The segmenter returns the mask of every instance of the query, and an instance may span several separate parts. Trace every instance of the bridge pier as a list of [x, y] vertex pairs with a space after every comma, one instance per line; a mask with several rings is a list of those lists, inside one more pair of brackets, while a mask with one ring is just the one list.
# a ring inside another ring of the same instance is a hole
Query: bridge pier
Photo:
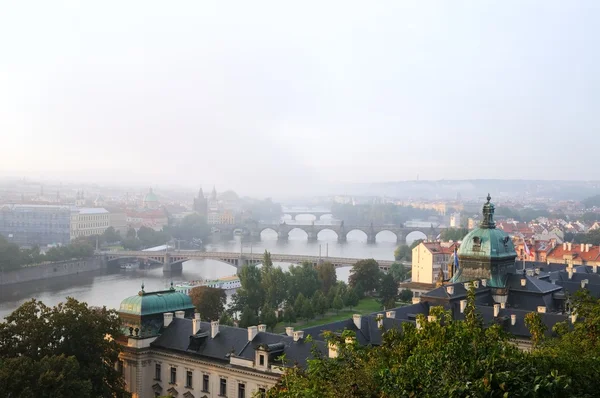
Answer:
[[338, 237], [337, 239], [338, 243], [346, 243], [347, 241], [347, 237], [345, 233], [338, 233]]
[[376, 243], [376, 234], [374, 233], [369, 233], [367, 237], [367, 242], [368, 244], [372, 244]]
[[172, 263], [167, 263], [163, 265], [163, 272], [167, 273], [172, 272], [182, 271], [182, 262], [176, 262]]
[[406, 245], [406, 236], [402, 235], [403, 234], [396, 233], [396, 243], [399, 245]]
[[289, 241], [288, 240], [288, 235], [287, 231], [279, 231], [277, 240], [283, 242]]

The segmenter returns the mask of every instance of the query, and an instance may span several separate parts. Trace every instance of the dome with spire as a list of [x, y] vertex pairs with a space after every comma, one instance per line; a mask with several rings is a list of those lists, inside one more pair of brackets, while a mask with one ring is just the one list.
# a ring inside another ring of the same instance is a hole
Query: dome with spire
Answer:
[[489, 279], [489, 287], [503, 287], [506, 281], [506, 276], [509, 271], [514, 270], [516, 253], [512, 239], [503, 231], [497, 228], [493, 217], [495, 208], [491, 201], [491, 197], [488, 193], [487, 200], [483, 207], [483, 216], [479, 227], [470, 232], [464, 237], [458, 250], [459, 270], [452, 281], [467, 281], [477, 279]]
[[152, 188], [150, 188], [148, 192], [144, 197], [143, 202], [144, 207], [148, 208], [153, 209], [157, 208], [159, 204], [159, 200], [156, 194], [155, 195]]

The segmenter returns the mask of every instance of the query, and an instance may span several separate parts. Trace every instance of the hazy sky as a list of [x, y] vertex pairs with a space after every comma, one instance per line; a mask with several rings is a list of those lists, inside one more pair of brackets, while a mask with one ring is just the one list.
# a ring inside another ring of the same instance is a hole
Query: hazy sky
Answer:
[[0, 3], [0, 175], [162, 184], [231, 188], [247, 193], [300, 192], [338, 182], [364, 182], [415, 179], [442, 179], [485, 178], [600, 179], [597, 156], [600, 145], [600, 1], [360, 1], [213, 1], [173, 2], [129, 1], [20, 1]]

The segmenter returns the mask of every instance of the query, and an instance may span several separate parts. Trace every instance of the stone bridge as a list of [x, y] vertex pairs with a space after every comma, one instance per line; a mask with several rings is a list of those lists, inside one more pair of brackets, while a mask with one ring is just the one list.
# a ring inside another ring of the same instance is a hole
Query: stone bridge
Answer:
[[292, 220], [296, 220], [297, 215], [312, 215], [317, 219], [315, 220], [320, 220], [322, 216], [327, 215], [332, 215], [331, 210], [323, 209], [289, 209], [283, 208], [282, 211], [283, 215], [291, 215]]
[[245, 235], [249, 235], [252, 239], [259, 240], [262, 232], [266, 230], [271, 230], [277, 233], [278, 240], [283, 241], [287, 240], [290, 232], [294, 229], [299, 229], [305, 231], [309, 241], [318, 241], [318, 235], [321, 231], [328, 230], [335, 232], [339, 243], [346, 242], [348, 233], [356, 230], [364, 232], [367, 236], [367, 243], [376, 243], [376, 237], [380, 232], [387, 231], [391, 232], [396, 235], [396, 240], [398, 244], [406, 244], [406, 236], [412, 232], [421, 232], [431, 240], [436, 238], [443, 228], [431, 227], [426, 228], [410, 227], [402, 227], [390, 225], [345, 225], [343, 222], [338, 225], [328, 225], [316, 224], [308, 225], [288, 224], [284, 223], [278, 224], [259, 224], [248, 226], [240, 226], [226, 225], [218, 226], [219, 230], [223, 232], [232, 233], [235, 231], [240, 231]]
[[[181, 270], [183, 262], [194, 259], [210, 259], [224, 262], [238, 268], [247, 264], [257, 264], [262, 262], [262, 254], [251, 255], [232, 252], [212, 252], [190, 251], [112, 251], [102, 253], [107, 262], [123, 259], [141, 259], [162, 265], [165, 272]], [[276, 254], [271, 253], [271, 258], [273, 262], [282, 262], [296, 264], [308, 262], [315, 266], [322, 262], [330, 262], [336, 267], [352, 266], [361, 259], [353, 258], [331, 257], [324, 257], [305, 255]], [[388, 260], [377, 260], [382, 271], [388, 271], [394, 261]]]

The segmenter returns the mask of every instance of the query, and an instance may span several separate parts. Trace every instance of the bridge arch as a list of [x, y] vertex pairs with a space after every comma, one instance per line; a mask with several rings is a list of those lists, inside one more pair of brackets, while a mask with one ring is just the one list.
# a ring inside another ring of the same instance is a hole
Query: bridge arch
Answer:
[[[362, 241], [368, 241], [369, 236], [368, 232], [363, 230], [364, 229], [357, 228], [353, 228], [355, 229], [351, 229], [346, 232], [346, 240], [349, 241], [357, 241], [355, 240]], [[359, 235], [364, 235], [364, 238], [356, 239], [357, 233], [356, 235], [356, 231], [362, 233], [357, 235], [361, 236]], [[354, 239], [348, 239], [352, 237]]]
[[321, 228], [317, 233], [317, 239], [325, 240], [327, 239], [319, 238], [319, 236], [321, 233], [326, 231], [326, 234], [332, 233], [335, 235], [335, 239], [339, 238], [339, 234], [332, 228]]
[[406, 242], [409, 246], [410, 245], [416, 240], [423, 239], [423, 240], [427, 240], [427, 234], [423, 231], [419, 229], [416, 229], [406, 235]]
[[[389, 229], [382, 229], [378, 231], [377, 231], [375, 235], [375, 239], [377, 240], [377, 238], [380, 234], [384, 233], [385, 234], [392, 234], [394, 237], [394, 242], [398, 242], [400, 239], [400, 237], [398, 233]], [[389, 240], [385, 240], [386, 242]]]
[[[288, 238], [292, 237], [292, 240], [305, 240], [309, 238], [309, 233], [301, 226], [294, 226], [289, 229], [288, 234]], [[301, 238], [297, 235], [298, 233], [296, 232], [293, 234], [294, 231], [301, 231], [305, 235]], [[293, 239], [295, 234], [296, 239]]]
[[258, 233], [258, 236], [262, 239], [263, 232], [268, 231], [270, 231], [269, 235], [274, 235], [276, 238], [278, 235], [278, 231], [272, 227], [268, 226], [261, 228], [260, 229]]

